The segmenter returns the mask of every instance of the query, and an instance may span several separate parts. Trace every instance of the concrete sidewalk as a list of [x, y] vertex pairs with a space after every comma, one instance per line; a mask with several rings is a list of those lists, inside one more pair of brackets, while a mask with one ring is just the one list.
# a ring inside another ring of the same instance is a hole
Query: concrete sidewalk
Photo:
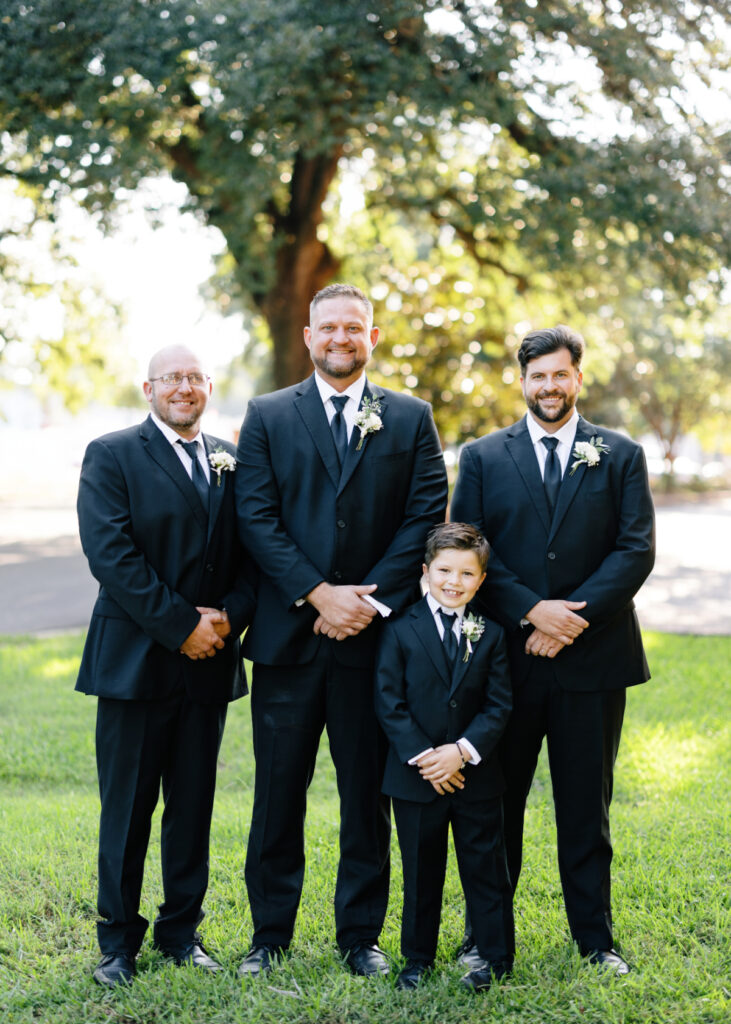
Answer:
[[[5, 504], [0, 507], [0, 634], [44, 633], [87, 626], [97, 589], [80, 548], [74, 507], [62, 499], [57, 506]], [[677, 633], [731, 634], [731, 496], [711, 500], [660, 505], [657, 511], [658, 555], [655, 570], [635, 600], [643, 628]]]

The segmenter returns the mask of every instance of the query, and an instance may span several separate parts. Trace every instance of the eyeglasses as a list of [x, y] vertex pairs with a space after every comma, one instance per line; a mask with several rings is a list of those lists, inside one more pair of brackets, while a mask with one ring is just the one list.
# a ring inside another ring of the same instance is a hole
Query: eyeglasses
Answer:
[[203, 387], [210, 379], [209, 375], [194, 372], [189, 374], [173, 373], [164, 374], [156, 378], [150, 378], [149, 383], [159, 381], [168, 386], [180, 386], [186, 379], [191, 387]]

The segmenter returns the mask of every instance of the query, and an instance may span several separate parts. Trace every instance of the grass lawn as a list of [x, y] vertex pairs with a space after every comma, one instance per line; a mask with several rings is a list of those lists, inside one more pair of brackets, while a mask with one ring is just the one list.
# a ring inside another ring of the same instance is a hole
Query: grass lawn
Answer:
[[[518, 951], [512, 980], [479, 997], [461, 989], [453, 955], [462, 933], [462, 903], [454, 862], [450, 866], [436, 975], [416, 993], [395, 992], [392, 979], [363, 980], [351, 977], [340, 964], [333, 936], [332, 896], [337, 854], [338, 811], [333, 773], [325, 750], [312, 786], [308, 820], [308, 860], [304, 895], [291, 957], [266, 980], [239, 982], [234, 971], [248, 944], [251, 926], [243, 877], [245, 843], [254, 791], [248, 699], [231, 706], [222, 752], [212, 839], [211, 880], [202, 930], [206, 943], [228, 969], [223, 976], [210, 977], [170, 966], [145, 941], [135, 983], [123, 992], [105, 992], [89, 976], [98, 956], [95, 940], [96, 835], [98, 810], [93, 743], [95, 700], [72, 692], [82, 641], [81, 635], [39, 640], [5, 638], [0, 647], [0, 1021], [64, 1024], [170, 1021], [176, 1024], [228, 1024], [235, 1021], [334, 1024], [361, 1022], [444, 1024], [483, 1021], [559, 1024], [576, 1021], [598, 1024], [706, 1024], [731, 1020], [731, 921], [729, 887], [729, 788], [731, 745], [727, 683], [731, 639], [649, 634], [646, 640], [654, 681], [630, 691], [613, 804], [615, 926], [624, 954], [636, 969], [624, 980], [601, 976], [581, 961], [569, 942], [556, 866], [552, 804], [545, 756], [541, 761], [529, 804], [524, 869], [516, 901]], [[392, 898], [381, 945], [399, 959], [400, 868], [394, 835]], [[141, 911], [152, 920], [161, 897], [158, 843], [152, 842]]]

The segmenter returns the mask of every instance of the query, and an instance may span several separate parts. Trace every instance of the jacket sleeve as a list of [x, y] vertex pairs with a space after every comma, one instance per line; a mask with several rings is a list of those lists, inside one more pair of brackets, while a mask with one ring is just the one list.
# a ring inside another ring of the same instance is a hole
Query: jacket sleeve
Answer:
[[237, 469], [235, 473], [236, 503], [240, 536], [262, 569], [278, 588], [286, 605], [291, 606], [325, 579], [322, 574], [292, 539], [282, 525], [280, 496], [272, 465], [270, 448], [265, 426], [255, 402], [250, 401], [240, 434], [237, 455]]
[[174, 591], [159, 577], [133, 539], [128, 492], [123, 472], [112, 450], [101, 438], [89, 444], [82, 465], [77, 505], [81, 543], [93, 575], [111, 597], [147, 635], [171, 651], [177, 650], [198, 624], [200, 616], [195, 607]]
[[[516, 628], [525, 614], [541, 600], [542, 596], [523, 583], [517, 575], [505, 566], [495, 551], [491, 548], [485, 580], [480, 590], [479, 599], [491, 617], [501, 622], [508, 628]], [[485, 526], [485, 510], [491, 497], [483, 493], [483, 483], [478, 458], [467, 445], [461, 453], [458, 478], [454, 491], [451, 505], [450, 522], [469, 522], [482, 532], [491, 545], [492, 540]]]
[[623, 472], [617, 531], [612, 549], [593, 573], [570, 593], [565, 596], [567, 600], [588, 602], [582, 613], [591, 624], [610, 618], [629, 604], [653, 568], [655, 556], [655, 529], [654, 510], [643, 449], [637, 445]]
[[400, 644], [395, 623], [386, 621], [380, 641], [376, 664], [375, 683], [375, 698], [376, 714], [389, 742], [396, 752], [400, 761], [405, 764], [412, 758], [433, 746], [431, 739], [424, 733], [411, 714], [407, 703], [405, 683], [406, 661], [405, 654]]
[[387, 549], [362, 582], [366, 584], [375, 582], [379, 588], [373, 596], [397, 612], [402, 610], [414, 597], [415, 569], [423, 560], [426, 535], [431, 527], [444, 521], [448, 491], [447, 477], [443, 454], [430, 407], [425, 404], [418, 430], [412, 474], [407, 501], [402, 520]]
[[495, 625], [496, 634], [493, 641], [486, 673], [487, 677], [483, 707], [464, 731], [464, 737], [476, 748], [482, 759], [488, 759], [494, 752], [507, 724], [512, 708], [512, 691], [504, 629]]

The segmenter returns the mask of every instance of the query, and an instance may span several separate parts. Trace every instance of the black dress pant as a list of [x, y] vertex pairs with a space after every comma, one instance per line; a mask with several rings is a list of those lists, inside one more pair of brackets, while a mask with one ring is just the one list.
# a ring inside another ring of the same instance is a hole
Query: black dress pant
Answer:
[[98, 940], [102, 952], [138, 952], [148, 923], [139, 913], [144, 862], [150, 836], [151, 820], [162, 787], [164, 802], [161, 829], [161, 854], [164, 900], [154, 926], [154, 944], [169, 952], [185, 947], [192, 939], [202, 915], [201, 907], [208, 883], [209, 838], [215, 787], [217, 761], [228, 704], [195, 704], [182, 692], [158, 701], [128, 701], [99, 698], [96, 733], [97, 764], [101, 802], [99, 849]]
[[335, 891], [336, 940], [342, 950], [379, 938], [388, 901], [390, 820], [389, 800], [380, 793], [385, 755], [385, 742], [374, 712], [373, 672], [343, 666], [335, 659], [332, 642], [328, 642], [315, 660], [305, 666], [254, 666], [252, 693], [253, 738], [256, 761], [255, 799], [248, 843], [245, 874], [254, 927], [253, 943], [287, 947], [291, 940], [302, 889], [305, 863], [304, 827], [308, 787], [313, 776], [322, 728], [327, 729], [340, 800], [340, 858]]
[[458, 866], [474, 941], [481, 956], [496, 967], [510, 968], [514, 957], [514, 927], [511, 889], [508, 875], [504, 845], [501, 800], [467, 801], [457, 794], [440, 796], [427, 803], [392, 798], [403, 865], [404, 895], [401, 936], [401, 951], [406, 958], [432, 964], [436, 953], [447, 860], [448, 834], [451, 823]]
[[513, 890], [517, 887], [521, 866], [525, 807], [542, 742], [546, 736], [557, 829], [558, 863], [570, 932], [583, 953], [613, 947], [610, 888], [611, 847], [609, 813], [613, 784], [613, 771], [619, 745], [626, 698], [625, 689], [586, 693], [567, 691], [558, 686], [551, 661], [534, 657], [527, 680], [514, 686], [513, 711], [501, 744], [501, 758], [507, 789], [504, 798], [505, 834], [509, 873]]

